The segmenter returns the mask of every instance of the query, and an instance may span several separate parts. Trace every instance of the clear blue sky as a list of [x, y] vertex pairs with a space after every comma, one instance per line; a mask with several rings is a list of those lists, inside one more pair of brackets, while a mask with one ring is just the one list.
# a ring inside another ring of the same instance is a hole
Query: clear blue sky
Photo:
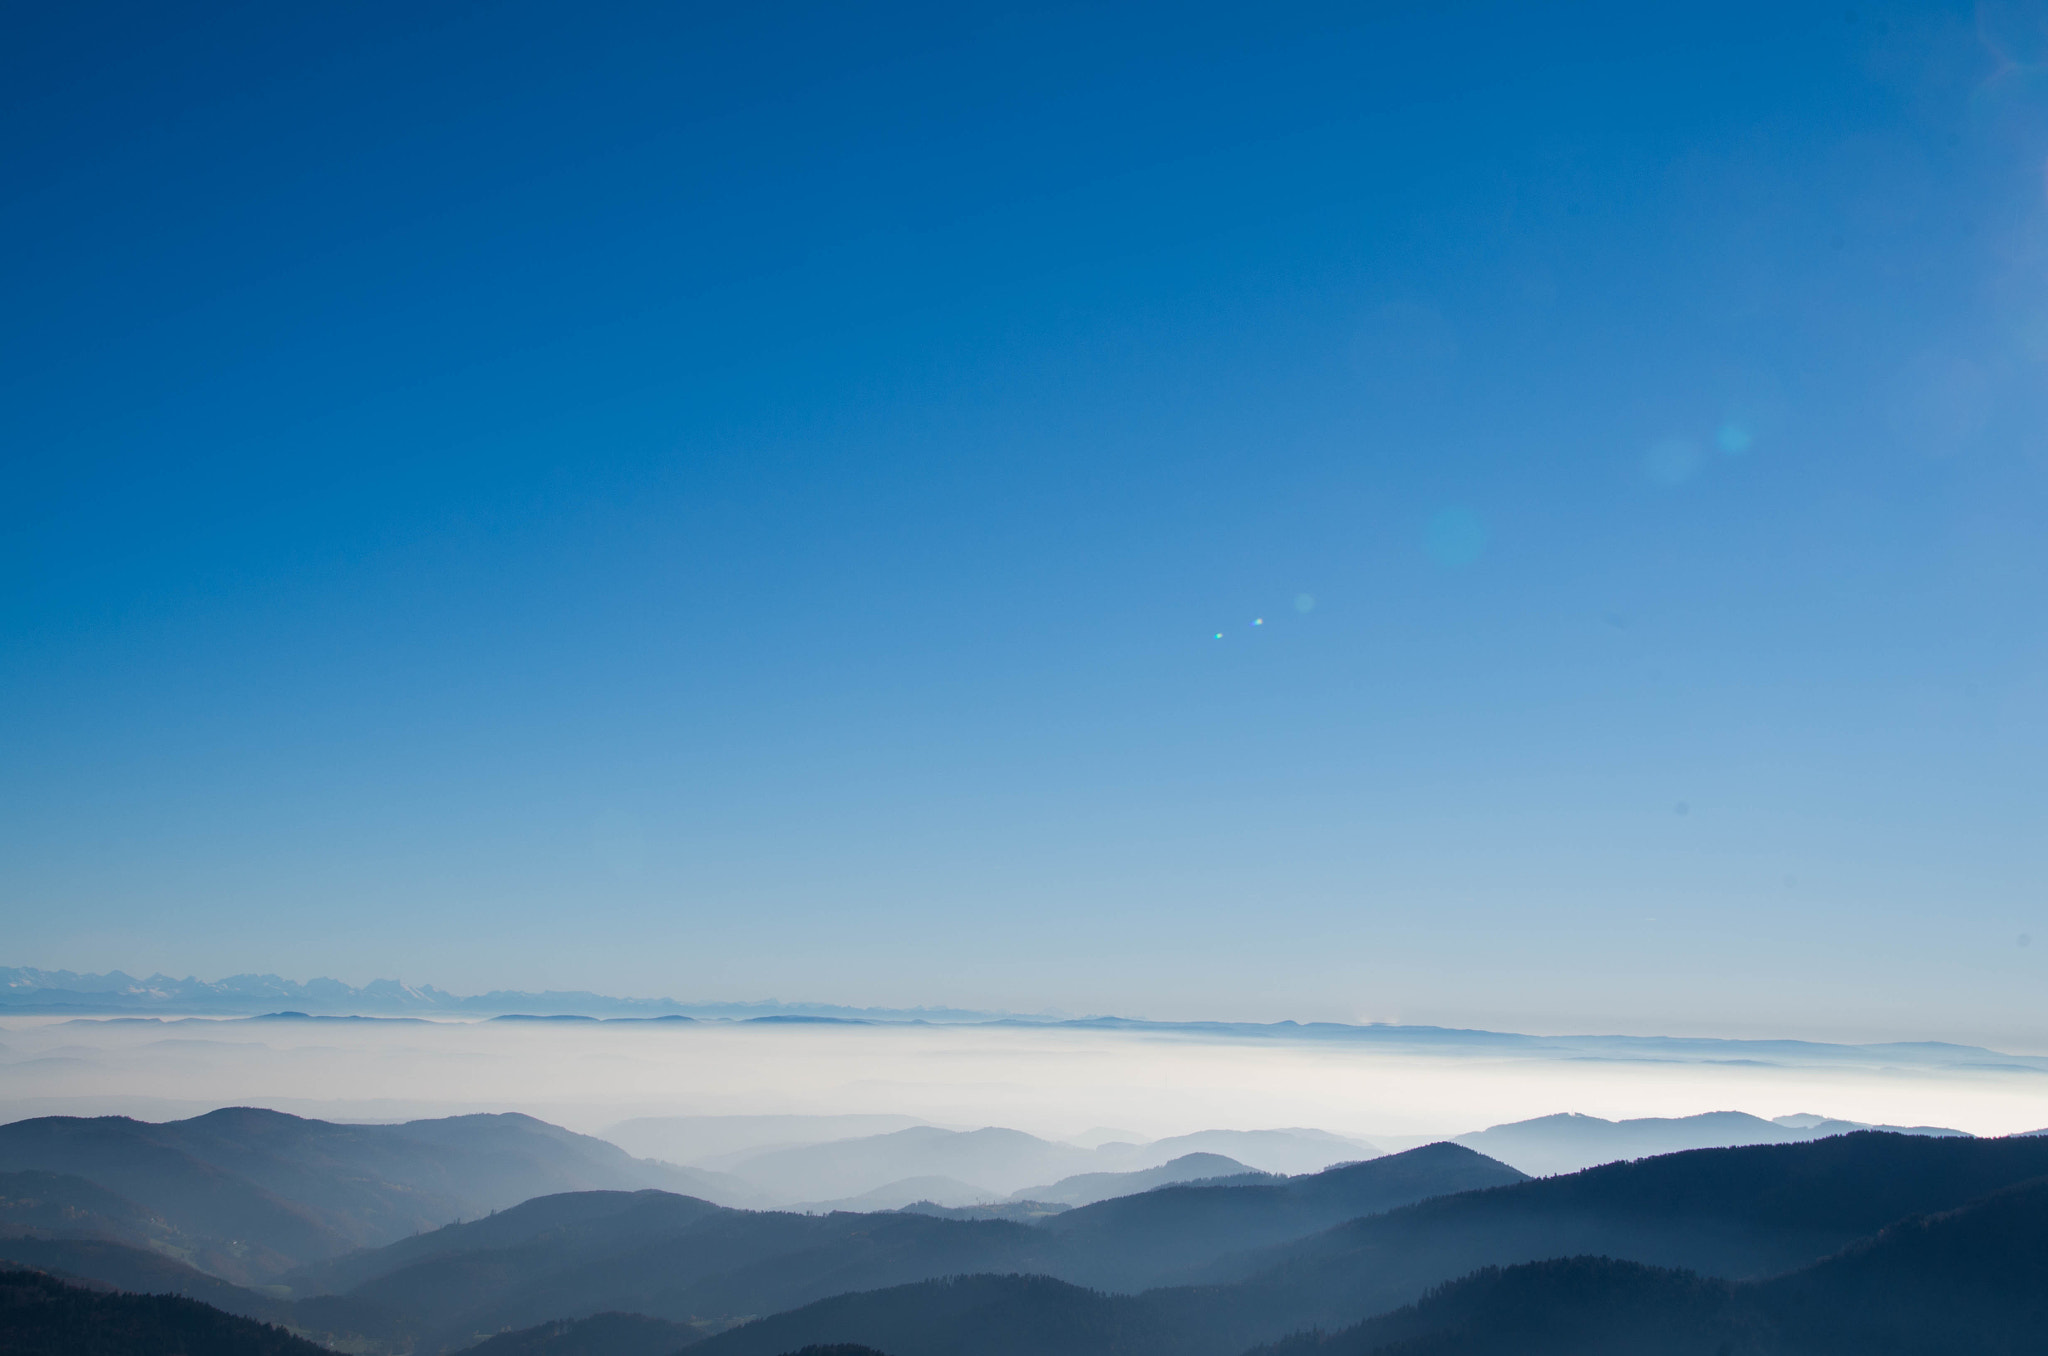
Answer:
[[2040, 6], [1301, 5], [83, 4], [10, 7], [0, 57], [0, 510], [0, 963], [674, 994], [1230, 1017], [1383, 1018], [1542, 1028], [1955, 1036], [2048, 1044], [2048, 612], [2048, 31]]

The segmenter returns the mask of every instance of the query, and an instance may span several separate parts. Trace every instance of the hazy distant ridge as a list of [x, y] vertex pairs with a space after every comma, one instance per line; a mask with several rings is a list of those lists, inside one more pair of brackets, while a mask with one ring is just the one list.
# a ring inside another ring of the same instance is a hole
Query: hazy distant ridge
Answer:
[[1796, 1040], [1584, 1034], [1548, 1036], [1447, 1027], [1321, 1022], [1160, 1021], [1104, 1016], [1073, 1018], [1004, 1014], [943, 1007], [859, 1008], [820, 1003], [748, 1002], [687, 1002], [671, 998], [622, 998], [583, 992], [496, 992], [462, 997], [434, 987], [381, 979], [358, 988], [327, 978], [300, 983], [271, 975], [241, 975], [213, 982], [156, 975], [139, 980], [118, 971], [99, 975], [0, 966], [0, 1012], [80, 1015], [249, 1016], [291, 1012], [321, 1016], [428, 1017], [493, 1017], [512, 1016], [665, 1017], [776, 1022], [793, 1016], [876, 1024], [959, 1023], [1172, 1033], [1214, 1039], [1362, 1043], [1382, 1049], [1646, 1063], [1737, 1060], [1754, 1064], [1827, 1064], [1892, 1068], [1914, 1066], [2037, 1074], [2048, 1073], [2048, 1058], [1942, 1042], [1891, 1042], [1856, 1045]]
[[271, 975], [243, 974], [212, 981], [155, 974], [141, 980], [118, 970], [102, 974], [42, 970], [31, 967], [0, 967], [0, 1009], [31, 1012], [210, 1014], [265, 1014], [285, 1009], [320, 1015], [453, 1015], [492, 1016], [525, 1013], [544, 1015], [673, 1015], [746, 1019], [766, 1015], [830, 1016], [858, 1020], [905, 1021], [989, 1020], [1002, 1014], [946, 1008], [864, 1009], [836, 1005], [777, 1001], [688, 1003], [669, 998], [624, 998], [579, 991], [498, 991], [463, 997], [435, 987], [384, 978], [359, 987], [324, 977], [302, 982]]

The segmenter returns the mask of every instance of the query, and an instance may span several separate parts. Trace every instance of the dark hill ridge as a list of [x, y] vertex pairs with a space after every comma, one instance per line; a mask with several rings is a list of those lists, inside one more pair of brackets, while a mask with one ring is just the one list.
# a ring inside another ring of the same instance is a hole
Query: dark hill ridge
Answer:
[[170, 1222], [181, 1234], [203, 1242], [199, 1248], [204, 1264], [239, 1282], [278, 1272], [302, 1259], [333, 1255], [357, 1245], [357, 1240], [293, 1202], [280, 1199], [251, 1180], [211, 1164], [184, 1144], [175, 1126], [150, 1124], [119, 1117], [89, 1118], [48, 1117], [0, 1126], [0, 1171], [45, 1171], [80, 1177]]
[[[1302, 1328], [1336, 1328], [1413, 1303], [1440, 1285], [1481, 1270], [1593, 1253], [1641, 1265], [1687, 1267], [1727, 1280], [1808, 1267], [1912, 1214], [1953, 1209], [2048, 1174], [2048, 1149], [2038, 1140], [1933, 1139], [1865, 1132], [1815, 1143], [1697, 1151], [1439, 1198], [1337, 1226], [1314, 1236], [1216, 1267], [1242, 1280], [1117, 1296], [1049, 1286], [988, 1292], [987, 1303], [1007, 1314], [1018, 1305], [1038, 1304], [1054, 1311], [1029, 1321], [1068, 1333], [1062, 1356], [1227, 1356]], [[950, 1292], [908, 1285], [881, 1297], [846, 1297], [774, 1317], [765, 1344], [895, 1339], [897, 1356], [965, 1356], [980, 1349], [979, 1313]], [[705, 1356], [745, 1356], [758, 1350], [751, 1324], [705, 1343]]]
[[[2048, 1179], [2003, 1188], [1953, 1211], [1907, 1218], [1816, 1264], [1768, 1281], [1734, 1282], [1612, 1258], [1580, 1256], [1485, 1269], [1434, 1288], [1419, 1301], [1334, 1332], [1301, 1332], [1246, 1356], [2042, 1356], [2048, 1340]], [[892, 1356], [1181, 1356], [1238, 1351], [1201, 1302], [1223, 1292], [1161, 1291], [1142, 1296], [1108, 1296], [1041, 1276], [973, 1275], [832, 1297], [695, 1343], [690, 1329], [633, 1314], [605, 1313], [506, 1333], [469, 1348], [483, 1356], [664, 1356], [686, 1344], [693, 1356]], [[32, 1356], [306, 1356], [311, 1350], [278, 1329], [249, 1324], [183, 1300], [97, 1294], [19, 1273], [0, 1277], [0, 1350]]]
[[873, 1347], [897, 1356], [1165, 1356], [1201, 1349], [1179, 1311], [1131, 1297], [1108, 1296], [1041, 1275], [964, 1275], [885, 1290], [841, 1295], [745, 1325], [691, 1347], [692, 1356], [776, 1356], [807, 1347], [846, 1343]]
[[1128, 1258], [1163, 1246], [1166, 1260], [1142, 1264], [1168, 1273], [1276, 1238], [1300, 1237], [1336, 1219], [1478, 1185], [1519, 1180], [1519, 1174], [1466, 1149], [1440, 1144], [1266, 1187], [1169, 1187], [1126, 1200], [1152, 1203], [1127, 1217], [1108, 1202], [1052, 1218], [1091, 1217], [1085, 1228], [1063, 1232], [1010, 1221], [944, 1218], [915, 1212], [817, 1215], [726, 1210], [666, 1193], [578, 1193], [542, 1198], [482, 1219], [302, 1269], [284, 1278], [305, 1298], [294, 1309], [303, 1324], [321, 1331], [350, 1331], [433, 1350], [469, 1336], [617, 1309], [677, 1322], [718, 1322], [788, 1309], [848, 1291], [877, 1289], [967, 1272], [1027, 1272], [1104, 1286], [1122, 1285], [1137, 1271]]
[[636, 1314], [607, 1312], [576, 1320], [556, 1320], [525, 1329], [493, 1336], [466, 1350], [465, 1356], [672, 1356], [684, 1346], [698, 1340], [701, 1334], [688, 1326]]
[[[1736, 1285], [1610, 1259], [1575, 1258], [1486, 1271], [1436, 1289], [1420, 1303], [1336, 1333], [1308, 1333], [1257, 1350], [1249, 1356], [1794, 1356], [1769, 1342], [1776, 1334]], [[690, 1356], [775, 1356], [793, 1343], [829, 1333], [882, 1347], [894, 1356], [1172, 1356], [1244, 1350], [1190, 1312], [1151, 1302], [1151, 1297], [1111, 1297], [1035, 1276], [969, 1276], [867, 1294], [843, 1296], [747, 1325], [692, 1347]]]
[[1335, 1333], [1301, 1335], [1262, 1350], [1257, 1356], [1625, 1356], [2014, 1356], [2048, 1351], [2048, 1182], [2031, 1182], [1995, 1193], [1953, 1212], [1914, 1217], [1812, 1266], [1766, 1282], [1729, 1282], [1604, 1258], [1579, 1257], [1483, 1271], [1434, 1291], [1419, 1303]]
[[9, 1239], [63, 1239], [96, 1240], [183, 1261], [233, 1269], [239, 1264], [233, 1252], [216, 1242], [189, 1236], [154, 1211], [147, 1210], [95, 1183], [72, 1174], [30, 1171], [0, 1173], [0, 1247]]
[[1136, 1290], [1184, 1279], [1195, 1269], [1233, 1256], [1319, 1232], [1345, 1220], [1377, 1214], [1429, 1198], [1525, 1181], [1524, 1174], [1462, 1146], [1440, 1143], [1273, 1183], [1171, 1186], [1096, 1203], [1047, 1218], [1039, 1226], [1063, 1241], [1067, 1267], [1053, 1274], [1103, 1289]]
[[0, 1238], [0, 1264], [34, 1269], [92, 1285], [143, 1294], [171, 1294], [204, 1302], [229, 1313], [266, 1322], [288, 1324], [292, 1319], [290, 1303], [275, 1296], [239, 1287], [156, 1252], [98, 1239], [51, 1238]]
[[[492, 1356], [648, 1356], [671, 1339], [704, 1356], [782, 1356], [805, 1347], [854, 1342], [903, 1356], [1239, 1356], [1260, 1343], [1278, 1344], [1268, 1356], [1995, 1356], [2048, 1356], [2048, 1150], [2040, 1140], [1943, 1141], [1864, 1133], [1812, 1144], [1700, 1151], [1441, 1197], [1346, 1223], [1267, 1253], [1265, 1267], [1234, 1283], [1108, 1295], [1017, 1266], [875, 1286], [894, 1266], [944, 1264], [1020, 1243], [1057, 1247], [1048, 1228], [891, 1215], [752, 1215], [654, 1191], [556, 1196], [406, 1244], [398, 1264], [345, 1294], [291, 1304], [294, 1328], [335, 1333], [350, 1350], [432, 1356], [492, 1337]], [[760, 1319], [718, 1332], [717, 1311], [686, 1307], [693, 1298], [768, 1296]], [[1719, 1277], [1616, 1254], [1620, 1249], [1675, 1246], [1715, 1258]], [[1486, 1249], [1556, 1249], [1536, 1259], [1432, 1273]], [[606, 1286], [637, 1290], [673, 1313], [602, 1302]], [[1804, 1251], [1803, 1264], [1768, 1279], [1737, 1279], [1776, 1269], [1756, 1263]], [[1336, 1193], [1355, 1167], [1311, 1189]], [[1587, 1238], [1615, 1245], [1588, 1256]], [[1915, 1202], [1934, 1207], [1884, 1217]]]
[[[809, 1215], [724, 1210], [660, 1192], [545, 1198], [478, 1224], [498, 1224], [503, 1246], [469, 1246], [479, 1235], [445, 1239], [446, 1230], [406, 1245], [412, 1259], [341, 1294], [300, 1300], [293, 1308], [300, 1324], [324, 1331], [349, 1331], [426, 1353], [466, 1345], [474, 1336], [609, 1311], [632, 1312], [713, 1331], [740, 1317], [773, 1313], [848, 1291], [876, 1289], [963, 1270], [1044, 1271], [1053, 1251], [1052, 1240], [1030, 1226], [1001, 1221], [967, 1222], [896, 1213]], [[518, 1228], [528, 1211], [576, 1212], [579, 1221], [565, 1228]]]
[[721, 1213], [721, 1208], [696, 1198], [652, 1190], [636, 1192], [577, 1192], [539, 1197], [476, 1220], [454, 1224], [377, 1249], [367, 1249], [291, 1272], [283, 1280], [299, 1295], [313, 1295], [346, 1291], [418, 1264], [459, 1254], [541, 1246], [563, 1253], [584, 1252], [595, 1256], [643, 1247], [679, 1233], [706, 1217]]
[[[82, 1179], [103, 1194], [94, 1200], [72, 1185], [61, 1202], [76, 1218], [61, 1229], [47, 1218], [6, 1220], [7, 1228], [104, 1237], [170, 1251], [236, 1283], [259, 1283], [301, 1264], [383, 1244], [537, 1196], [571, 1190], [652, 1187], [691, 1189], [716, 1176], [631, 1158], [616, 1146], [521, 1115], [476, 1115], [392, 1125], [340, 1125], [258, 1109], [231, 1108], [183, 1121], [154, 1124], [121, 1117], [43, 1117], [0, 1126], [0, 1174], [43, 1173]], [[0, 1219], [27, 1208], [0, 1205]], [[53, 1198], [58, 1186], [43, 1182], [41, 1195]], [[8, 1177], [16, 1200], [22, 1183]]]
[[1907, 1219], [1817, 1265], [1758, 1286], [1758, 1295], [1791, 1347], [1823, 1356], [1899, 1356], [1941, 1353], [2048, 1352], [2048, 1179], [2002, 1189], [1961, 1209]]
[[1306, 1333], [1256, 1350], [1251, 1356], [1763, 1356], [1777, 1351], [1775, 1330], [1735, 1284], [1692, 1274], [1604, 1258], [1576, 1257], [1484, 1270], [1434, 1290], [1417, 1303], [1334, 1333]]
[[1242, 1280], [1238, 1311], [1332, 1327], [1413, 1301], [1432, 1286], [1481, 1268], [1583, 1254], [1602, 1255], [1731, 1278], [1768, 1275], [1806, 1265], [1911, 1214], [1952, 1208], [2007, 1185], [2048, 1174], [2048, 1145], [2029, 1139], [1943, 1139], [1863, 1132], [1812, 1143], [1693, 1151], [1425, 1202], [1381, 1216], [1350, 1221], [1327, 1232], [1211, 1269], [1211, 1280]]
[[112, 1294], [69, 1285], [37, 1272], [0, 1271], [0, 1350], [11, 1356], [329, 1356], [327, 1350], [281, 1329], [234, 1316], [195, 1301], [175, 1296]]
[[84, 1178], [64, 1173], [32, 1171], [24, 1172], [0, 1172], [0, 1232], [9, 1235], [51, 1235], [101, 1237], [141, 1243], [175, 1238], [176, 1230], [161, 1217]]

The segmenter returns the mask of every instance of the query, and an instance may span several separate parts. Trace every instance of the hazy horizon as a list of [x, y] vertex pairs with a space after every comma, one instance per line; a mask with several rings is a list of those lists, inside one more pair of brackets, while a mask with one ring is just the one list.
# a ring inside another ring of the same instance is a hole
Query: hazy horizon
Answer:
[[[12, 1014], [38, 1020], [66, 1015], [95, 1018], [156, 1016], [159, 1020], [235, 1020], [290, 1011], [294, 1002], [313, 1015], [449, 1021], [488, 1020], [499, 1015], [572, 1016], [631, 1021], [668, 1012], [716, 1021], [757, 1019], [764, 1014], [808, 1014], [885, 1022], [975, 1023], [987, 1021], [1049, 1022], [1126, 1021], [1167, 1027], [1204, 1025], [1402, 1027], [1458, 1032], [1743, 1042], [1860, 1045], [1943, 1043], [2007, 1048], [2009, 1053], [2048, 1056], [2048, 1043], [2031, 1047], [2025, 1037], [2002, 1044], [1996, 1036], [1915, 1022], [1857, 1028], [1838, 1023], [1807, 1026], [1676, 1019], [1628, 1024], [1491, 1026], [1475, 1021], [1347, 1020], [1300, 1016], [1250, 1017], [1210, 1008], [1166, 1015], [1131, 1010], [1095, 1012], [977, 1009], [921, 1004], [854, 1004], [811, 1001], [803, 998], [679, 997], [673, 994], [610, 994], [563, 988], [528, 990], [493, 988], [474, 994], [453, 993], [429, 982], [382, 977], [353, 986], [325, 975], [302, 981], [272, 974], [230, 975], [207, 981], [196, 976], [132, 975], [118, 969], [85, 974], [0, 965], [0, 1020]], [[194, 988], [152, 998], [144, 995], [93, 1007], [93, 995], [127, 992], [106, 987], [117, 974], [139, 985], [158, 978]], [[55, 988], [62, 992], [61, 1013], [34, 995]], [[61, 991], [64, 976], [87, 983], [82, 991]], [[387, 988], [405, 989], [411, 997], [390, 995]]]
[[2039, 1129], [2048, 1065], [1988, 1066], [1961, 1058], [1857, 1058], [1822, 1048], [1736, 1060], [1725, 1051], [1363, 1047], [1287, 1038], [1245, 1040], [1189, 1031], [959, 1025], [793, 1026], [711, 1023], [667, 1027], [612, 1023], [197, 1023], [168, 1029], [138, 1022], [93, 1023], [50, 1017], [0, 1022], [0, 1116], [125, 1113], [161, 1120], [244, 1103], [328, 1118], [390, 1120], [484, 1110], [518, 1110], [592, 1134], [633, 1116], [898, 1114], [955, 1126], [1001, 1125], [1059, 1139], [1111, 1125], [1154, 1138], [1206, 1129], [1308, 1126], [1360, 1137], [1450, 1135], [1564, 1110], [1617, 1119], [1739, 1109], [1763, 1117], [1808, 1112], [1871, 1123], [1943, 1125], [1989, 1135]]

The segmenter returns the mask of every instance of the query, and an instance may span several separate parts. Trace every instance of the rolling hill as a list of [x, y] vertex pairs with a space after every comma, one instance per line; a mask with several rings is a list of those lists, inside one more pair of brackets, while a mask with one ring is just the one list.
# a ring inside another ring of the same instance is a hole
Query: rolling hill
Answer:
[[[2048, 1143], [2038, 1139], [1970, 1140], [1859, 1133], [1812, 1143], [1694, 1151], [1533, 1181], [1458, 1146], [1442, 1145], [1267, 1186], [1162, 1188], [1022, 1224], [901, 1214], [812, 1216], [736, 1211], [660, 1191], [566, 1193], [301, 1271], [294, 1281], [348, 1286], [346, 1291], [288, 1302], [231, 1288], [154, 1254], [103, 1241], [28, 1239], [17, 1246], [53, 1248], [42, 1264], [129, 1268], [124, 1285], [211, 1284], [218, 1302], [333, 1337], [351, 1350], [433, 1354], [484, 1343], [486, 1356], [779, 1356], [803, 1348], [856, 1342], [898, 1356], [1233, 1356], [1267, 1343], [1264, 1356], [1946, 1356], [2048, 1353]], [[1365, 1214], [1281, 1245], [1213, 1258], [1213, 1282], [1111, 1294], [1054, 1275], [1096, 1265], [1077, 1245], [1122, 1237], [1134, 1251], [1208, 1229], [1211, 1247], [1331, 1210], [1370, 1208], [1471, 1172], [1507, 1181]], [[1056, 1225], [1090, 1215], [1095, 1223], [1063, 1233]]]
[[1819, 1263], [1767, 1281], [1740, 1284], [1605, 1258], [1580, 1257], [1485, 1270], [1433, 1291], [1420, 1302], [1338, 1332], [1304, 1334], [1263, 1349], [1257, 1356], [1571, 1356], [2009, 1356], [2048, 1351], [2048, 1183], [2037, 1181], [1999, 1191], [1953, 1211], [1911, 1217]]
[[230, 1315], [208, 1305], [176, 1296], [108, 1293], [66, 1284], [40, 1272], [0, 1271], [0, 1350], [11, 1356], [329, 1356], [326, 1349], [272, 1326]]
[[[1258, 1241], [1300, 1237], [1339, 1219], [1470, 1187], [1520, 1180], [1518, 1173], [1457, 1146], [1439, 1145], [1266, 1187], [1170, 1187], [1053, 1216], [1036, 1225], [996, 1219], [968, 1220], [913, 1213], [806, 1215], [728, 1210], [668, 1193], [577, 1193], [541, 1198], [495, 1215], [301, 1269], [285, 1277], [299, 1295], [294, 1322], [321, 1332], [350, 1332], [431, 1353], [487, 1334], [612, 1311], [636, 1313], [710, 1332], [744, 1317], [792, 1309], [854, 1291], [871, 1291], [973, 1272], [1029, 1273], [1094, 1285], [1122, 1284], [1135, 1275], [1214, 1261]], [[1085, 1214], [1084, 1228], [1054, 1230], [1050, 1225]]]
[[1522, 1182], [1523, 1174], [1460, 1145], [1436, 1144], [1273, 1183], [1171, 1186], [1104, 1201], [1047, 1218], [1040, 1226], [1063, 1242], [1064, 1267], [1053, 1274], [1084, 1284], [1114, 1290], [1136, 1290], [1183, 1280], [1251, 1251], [1315, 1234], [1345, 1220], [1381, 1213], [1433, 1197]]
[[0, 1229], [109, 1239], [162, 1250], [239, 1284], [264, 1282], [298, 1265], [385, 1243], [546, 1194], [585, 1189], [660, 1187], [681, 1190], [701, 1188], [713, 1175], [630, 1157], [616, 1146], [521, 1115], [473, 1115], [392, 1125], [340, 1125], [263, 1110], [234, 1107], [184, 1121], [153, 1123], [122, 1118], [43, 1117], [0, 1126]]
[[808, 1215], [724, 1210], [693, 1199], [649, 1191], [638, 1193], [582, 1193], [548, 1198], [291, 1277], [297, 1283], [348, 1281], [346, 1291], [299, 1300], [293, 1307], [298, 1324], [323, 1331], [350, 1332], [427, 1353], [464, 1345], [482, 1335], [611, 1310], [641, 1314], [713, 1332], [745, 1316], [773, 1313], [848, 1291], [875, 1289], [959, 1271], [1044, 1271], [1055, 1251], [1054, 1241], [1032, 1226], [1001, 1221], [967, 1222], [906, 1213]]
[[1296, 1174], [1319, 1171], [1328, 1165], [1377, 1157], [1378, 1150], [1360, 1142], [1309, 1129], [1211, 1130], [1143, 1143], [1107, 1142], [1088, 1149], [994, 1126], [962, 1132], [932, 1126], [916, 1126], [890, 1133], [734, 1153], [706, 1161], [777, 1203], [846, 1201], [906, 1179], [940, 1176], [1014, 1198], [1044, 1185], [1087, 1174], [1145, 1172], [1194, 1153], [1222, 1155], [1252, 1170]]
[[[1806, 1356], [1924, 1349], [1867, 1345], [1875, 1334], [1816, 1320], [1800, 1327], [1797, 1295], [1811, 1292], [1810, 1314], [1885, 1314], [1886, 1293], [1899, 1295], [1901, 1331], [1914, 1313], [1939, 1313], [1944, 1286], [1978, 1315], [1977, 1325], [1934, 1329], [1976, 1335], [1924, 1352], [2040, 1350], [1997, 1345], [2031, 1316], [2048, 1314], [2040, 1275], [2048, 1244], [2036, 1241], [2048, 1208], [2034, 1181], [2048, 1175], [2048, 1148], [2036, 1139], [1944, 1139], [1863, 1132], [1811, 1143], [1695, 1151], [1430, 1199], [1212, 1265], [1212, 1283], [1113, 1296], [1039, 1278], [974, 1277], [949, 1290], [932, 1283], [822, 1301], [707, 1340], [703, 1356], [748, 1356], [806, 1342], [863, 1341], [909, 1356], [964, 1356], [981, 1350], [993, 1315], [1020, 1331], [1060, 1332], [1063, 1356], [1230, 1356], [1302, 1329], [1334, 1330], [1423, 1301], [1448, 1284], [1469, 1276], [1468, 1309], [1487, 1284], [1511, 1285], [1534, 1308], [1553, 1307], [1559, 1346], [1522, 1345], [1528, 1331], [1503, 1329], [1469, 1351], [1662, 1354], [1664, 1347], [1636, 1345], [1635, 1310], [1674, 1302], [1643, 1290], [1693, 1296], [1671, 1322], [1703, 1323], [1716, 1353], [1748, 1311], [1720, 1311], [1714, 1298], [1742, 1279], [1797, 1271], [1795, 1278], [1740, 1289], [1742, 1304], [1762, 1306], [1774, 1341], [1804, 1341]], [[1967, 1260], [1969, 1246], [2005, 1247], [2009, 1262], [1945, 1274], [1933, 1264], [1917, 1264], [1924, 1307], [1907, 1283], [1881, 1279], [1916, 1247]], [[1463, 1338], [1441, 1324], [1440, 1331], [1377, 1329], [1390, 1356], [1464, 1356]], [[1602, 1255], [1624, 1269], [1600, 1274], [1565, 1267], [1554, 1286], [1523, 1266]], [[1187, 1190], [1167, 1188], [1105, 1205], [1122, 1206]], [[1690, 1273], [1679, 1282], [1629, 1280], [1650, 1273]], [[1050, 1217], [1045, 1231], [1101, 1206]], [[1982, 1274], [1985, 1291], [1971, 1300], [1971, 1276]]]

